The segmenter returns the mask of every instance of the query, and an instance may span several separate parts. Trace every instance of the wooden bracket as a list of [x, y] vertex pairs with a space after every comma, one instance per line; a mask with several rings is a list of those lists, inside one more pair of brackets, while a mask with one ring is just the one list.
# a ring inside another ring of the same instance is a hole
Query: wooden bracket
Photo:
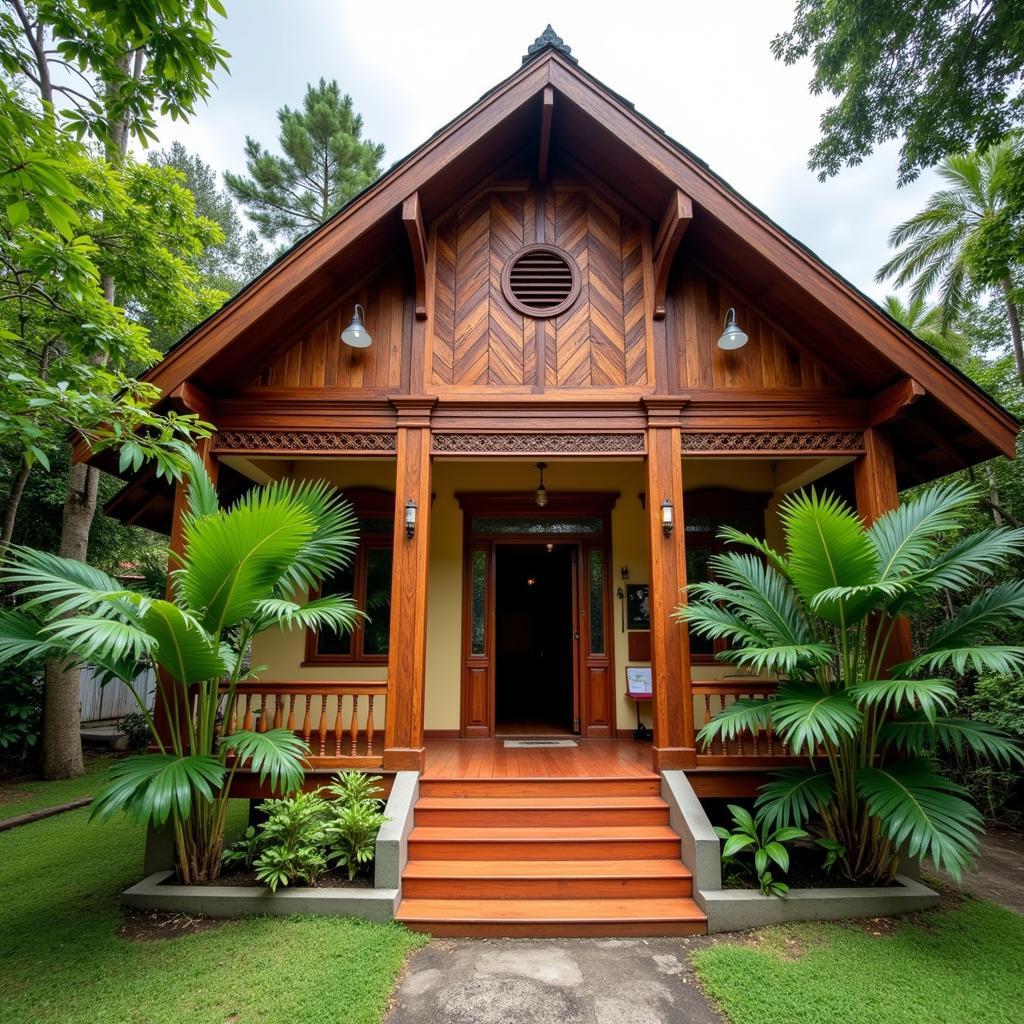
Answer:
[[426, 299], [426, 266], [427, 260], [426, 237], [424, 229], [418, 192], [415, 192], [404, 200], [402, 207], [402, 218], [410, 244], [415, 276], [415, 312], [417, 319], [427, 319]]
[[877, 394], [870, 400], [868, 410], [868, 422], [870, 426], [880, 426], [889, 424], [900, 418], [909, 408], [925, 395], [925, 389], [915, 380], [908, 376], [902, 378], [894, 384]]
[[180, 411], [197, 415], [200, 419], [208, 421], [212, 416], [214, 403], [208, 394], [197, 385], [190, 381], [185, 381], [167, 395], [169, 403]]
[[689, 196], [677, 189], [674, 193], [663, 216], [655, 238], [654, 249], [654, 319], [659, 320], [664, 318], [668, 278], [673, 258], [693, 216], [692, 202]]
[[542, 97], [540, 135], [537, 180], [541, 183], [545, 182], [547, 175], [549, 162], [554, 95], [554, 89], [550, 86], [544, 86]]

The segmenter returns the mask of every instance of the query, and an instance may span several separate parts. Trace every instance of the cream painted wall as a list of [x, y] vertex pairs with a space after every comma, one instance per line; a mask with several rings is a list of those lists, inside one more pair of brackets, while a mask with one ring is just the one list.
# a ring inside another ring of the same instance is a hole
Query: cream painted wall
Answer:
[[[508, 460], [485, 462], [440, 459], [434, 463], [429, 582], [425, 729], [430, 730], [458, 730], [460, 723], [463, 525], [456, 491], [533, 491], [538, 476], [533, 461]], [[612, 514], [611, 583], [614, 595], [621, 583], [620, 569], [628, 565], [631, 583], [649, 582], [649, 559], [644, 510], [638, 497], [645, 489], [645, 468], [642, 460], [551, 461], [545, 475], [549, 491], [618, 491], [620, 495]], [[776, 494], [765, 518], [769, 543], [782, 546], [775, 506], [782, 493], [834, 468], [835, 460], [716, 460], [692, 459], [683, 461], [684, 489], [718, 486]], [[300, 631], [284, 633], [275, 631], [264, 634], [254, 642], [253, 665], [266, 665], [265, 680], [384, 680], [387, 674], [384, 667], [303, 666], [304, 636]], [[343, 490], [359, 487], [395, 488], [394, 461], [380, 459], [326, 460], [262, 463], [261, 467], [270, 477], [291, 476], [302, 479], [326, 478]], [[622, 601], [613, 597], [615, 657], [616, 725], [619, 730], [633, 729], [636, 719], [635, 703], [625, 696], [625, 670], [628, 663], [627, 637], [623, 628]], [[694, 679], [720, 678], [731, 671], [727, 665], [702, 665], [693, 667]], [[650, 708], [642, 707], [642, 720], [650, 726]], [[383, 723], [383, 708], [376, 705], [377, 723]]]

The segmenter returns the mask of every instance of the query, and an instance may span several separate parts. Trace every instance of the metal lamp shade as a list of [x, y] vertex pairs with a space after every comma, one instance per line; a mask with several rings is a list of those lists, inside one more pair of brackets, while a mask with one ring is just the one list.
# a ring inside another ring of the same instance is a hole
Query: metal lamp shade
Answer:
[[363, 322], [363, 310], [360, 304], [356, 304], [352, 322], [341, 332], [341, 340], [350, 347], [358, 349], [364, 349], [370, 347], [373, 339], [366, 329]]

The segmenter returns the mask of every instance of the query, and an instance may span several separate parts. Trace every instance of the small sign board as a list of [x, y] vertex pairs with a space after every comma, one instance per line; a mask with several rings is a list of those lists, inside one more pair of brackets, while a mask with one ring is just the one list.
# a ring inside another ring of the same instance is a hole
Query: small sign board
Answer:
[[653, 688], [652, 683], [652, 669], [648, 666], [626, 667], [627, 695], [641, 699], [651, 697]]

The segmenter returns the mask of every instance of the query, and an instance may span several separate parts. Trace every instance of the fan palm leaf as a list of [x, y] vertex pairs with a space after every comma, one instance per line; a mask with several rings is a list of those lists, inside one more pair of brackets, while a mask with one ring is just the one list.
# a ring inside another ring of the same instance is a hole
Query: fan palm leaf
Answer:
[[934, 722], [938, 714], [945, 711], [956, 701], [957, 695], [955, 688], [945, 679], [913, 679], [892, 678], [880, 680], [865, 681], [848, 687], [846, 692], [852, 701], [860, 707], [871, 707], [883, 712], [902, 713], [908, 709], [919, 708], [927, 721]]
[[[787, 542], [789, 575], [803, 600], [810, 605], [819, 593], [837, 587], [858, 587], [877, 582], [877, 557], [857, 515], [833, 494], [820, 494], [813, 490], [788, 495], [778, 510]], [[813, 605], [815, 613], [833, 625], [850, 624], [865, 616], [874, 603], [870, 597], [861, 596], [843, 600], [824, 600]]]
[[921, 712], [906, 714], [883, 725], [881, 731], [883, 739], [895, 749], [914, 754], [925, 754], [945, 749], [963, 758], [967, 753], [1007, 766], [1024, 766], [1024, 751], [1019, 744], [1000, 729], [988, 722], [968, 719], [942, 718], [930, 720]]
[[829, 804], [835, 795], [835, 782], [829, 774], [806, 767], [793, 767], [778, 770], [771, 781], [762, 786], [755, 802], [755, 808], [768, 827], [801, 825]]
[[783, 738], [794, 754], [813, 754], [820, 747], [831, 745], [834, 749], [843, 741], [856, 735], [862, 720], [862, 713], [846, 694], [841, 692], [829, 693], [816, 686], [793, 683], [781, 684], [775, 697], [771, 702], [771, 720], [776, 732]]
[[883, 767], [862, 767], [856, 775], [857, 788], [869, 812], [879, 823], [884, 833], [896, 849], [904, 846], [910, 857], [929, 856], [936, 867], [945, 869], [958, 880], [976, 855], [982, 823], [980, 813], [964, 798], [966, 790], [940, 773], [936, 764], [928, 759], [917, 758], [894, 762]]

